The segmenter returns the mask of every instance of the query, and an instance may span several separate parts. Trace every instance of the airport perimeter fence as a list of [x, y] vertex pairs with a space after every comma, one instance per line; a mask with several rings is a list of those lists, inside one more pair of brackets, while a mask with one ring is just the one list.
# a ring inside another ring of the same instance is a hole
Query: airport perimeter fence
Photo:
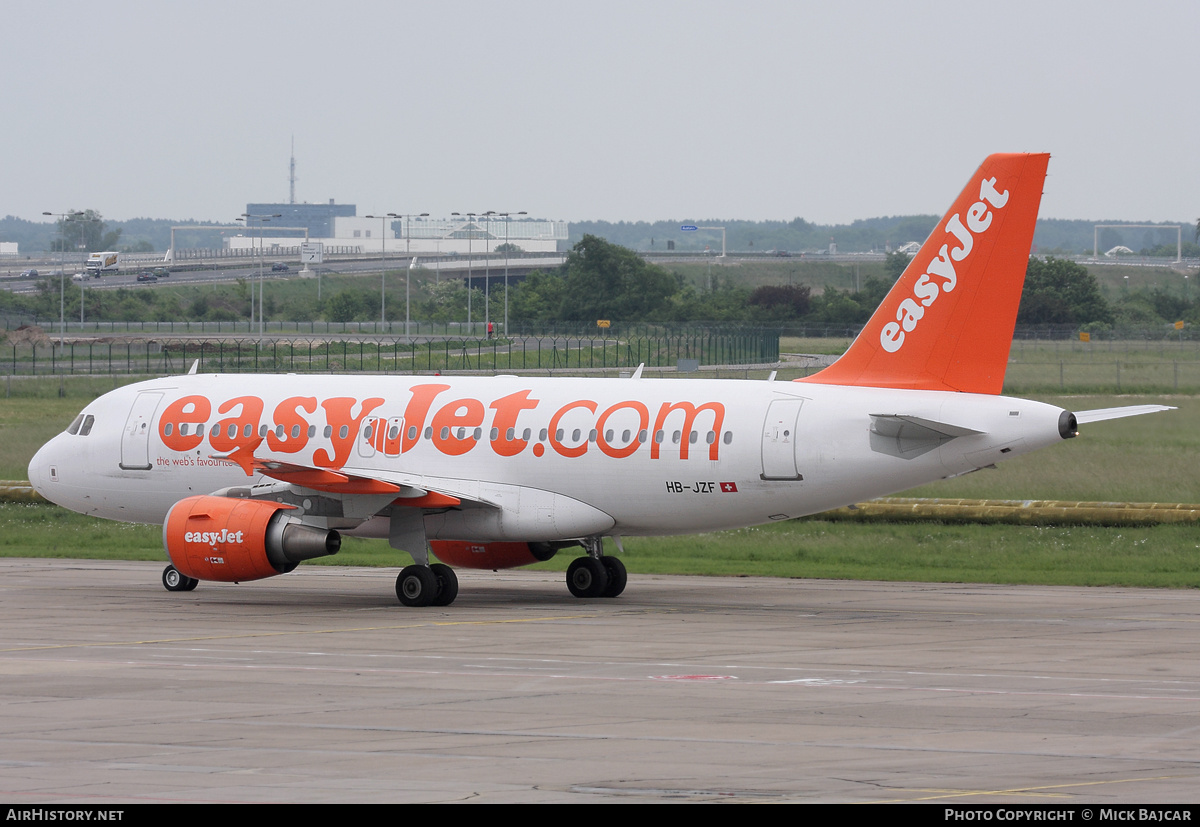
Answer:
[[[127, 335], [175, 337], [200, 336], [258, 336], [260, 324], [245, 319], [226, 321], [74, 321], [68, 319], [60, 326], [59, 318], [45, 319], [0, 314], [0, 330], [11, 332], [23, 328], [35, 327], [56, 340], [61, 333], [67, 337], [103, 337]], [[471, 322], [411, 320], [406, 331], [404, 320], [336, 322], [320, 320], [298, 321], [265, 321], [262, 326], [263, 337], [288, 336], [386, 336], [487, 338], [487, 323], [484, 319]], [[778, 335], [780, 326], [719, 323], [625, 323], [613, 322], [607, 327], [599, 327], [594, 323], [581, 323], [529, 325], [510, 323], [511, 338], [539, 338], [556, 337], [577, 338], [690, 337], [714, 334]], [[503, 323], [493, 318], [495, 337], [504, 338]]]
[[[599, 328], [595, 322], [511, 322], [509, 326], [513, 338], [561, 337], [576, 338], [596, 337], [695, 336], [713, 332], [778, 335], [803, 339], [854, 338], [862, 330], [863, 324], [778, 322], [769, 325], [720, 321], [665, 322], [624, 322], [609, 319], [609, 327]], [[321, 320], [291, 321], [265, 321], [262, 327], [263, 336], [341, 336], [486, 337], [487, 322], [481, 318], [472, 322], [414, 320], [390, 320], [336, 322]], [[1187, 325], [1178, 330], [1172, 325], [1125, 327], [1062, 325], [1017, 325], [1014, 331], [1014, 342], [1080, 342], [1081, 333], [1087, 332], [1091, 347], [1124, 347], [1136, 342], [1200, 343], [1200, 326]], [[247, 319], [219, 321], [75, 321], [67, 318], [61, 326], [62, 334], [69, 337], [134, 335], [195, 336], [257, 336], [260, 325]], [[34, 325], [53, 338], [60, 334], [60, 320], [40, 318], [0, 312], [0, 330], [9, 331]], [[497, 337], [504, 337], [502, 321], [492, 319]]]
[[641, 364], [655, 368], [674, 368], [684, 359], [707, 365], [745, 365], [774, 364], [780, 359], [778, 334], [710, 333], [689, 336], [603, 337], [529, 337], [517, 339], [412, 339], [405, 337], [362, 339], [282, 339], [222, 338], [102, 342], [10, 343], [0, 349], [0, 375], [19, 376], [113, 374], [166, 374], [186, 372], [196, 360], [200, 373], [332, 373], [341, 372], [426, 373], [444, 371], [477, 371], [488, 372], [633, 368]]

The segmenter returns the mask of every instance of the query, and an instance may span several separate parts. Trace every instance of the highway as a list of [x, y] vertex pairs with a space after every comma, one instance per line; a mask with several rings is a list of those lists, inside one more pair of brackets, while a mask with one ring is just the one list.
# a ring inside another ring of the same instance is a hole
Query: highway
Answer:
[[[221, 283], [241, 278], [257, 280], [261, 274], [257, 263], [227, 266], [223, 263], [202, 267], [193, 264], [167, 265], [160, 261], [105, 275], [98, 279], [88, 277], [83, 282], [85, 289], [152, 288], [158, 283], [195, 284]], [[494, 286], [503, 280], [505, 265], [504, 257], [475, 257], [468, 263], [467, 256], [419, 259], [418, 266], [422, 269], [436, 272], [441, 276], [466, 279], [469, 272], [474, 286], [482, 290], [486, 275]], [[312, 268], [312, 277], [319, 275], [377, 275], [385, 265], [388, 271], [405, 271], [411, 259], [390, 257], [384, 262], [379, 258], [357, 257], [352, 259], [340, 259]], [[509, 280], [522, 277], [533, 269], [547, 269], [557, 267], [565, 260], [565, 254], [513, 257], [508, 260]], [[15, 293], [36, 292], [39, 281], [49, 282], [57, 289], [59, 280], [57, 275], [42, 275], [36, 280], [16, 278], [20, 270], [8, 268], [12, 275], [0, 278], [0, 286]], [[288, 263], [289, 271], [273, 272], [271, 268], [274, 261], [264, 261], [261, 273], [263, 279], [289, 279], [302, 277], [300, 264]], [[143, 270], [152, 270], [159, 267], [170, 267], [170, 275], [155, 282], [137, 282], [137, 274]], [[43, 274], [60, 269], [55, 262], [29, 265]], [[78, 290], [81, 283], [72, 280], [74, 269], [68, 267], [65, 271], [66, 287]]]

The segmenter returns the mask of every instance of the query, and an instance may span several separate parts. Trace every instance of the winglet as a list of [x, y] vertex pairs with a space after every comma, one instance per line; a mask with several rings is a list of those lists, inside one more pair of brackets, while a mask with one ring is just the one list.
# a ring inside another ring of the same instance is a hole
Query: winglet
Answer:
[[1049, 157], [1045, 154], [995, 154], [984, 161], [845, 354], [831, 366], [798, 382], [997, 394], [1001, 392]]

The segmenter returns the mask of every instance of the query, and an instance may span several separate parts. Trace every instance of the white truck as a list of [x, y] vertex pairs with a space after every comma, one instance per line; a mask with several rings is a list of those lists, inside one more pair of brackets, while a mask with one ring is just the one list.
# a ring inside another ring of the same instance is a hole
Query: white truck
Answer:
[[118, 272], [120, 267], [120, 253], [115, 251], [106, 251], [90, 253], [86, 264], [86, 268], [89, 274], [98, 277], [103, 273], [114, 272]]

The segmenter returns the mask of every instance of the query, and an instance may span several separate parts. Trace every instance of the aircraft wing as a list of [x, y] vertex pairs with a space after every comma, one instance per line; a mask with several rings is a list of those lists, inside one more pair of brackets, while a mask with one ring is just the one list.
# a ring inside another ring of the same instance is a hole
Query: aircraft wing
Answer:
[[280, 481], [327, 493], [345, 495], [395, 495], [394, 504], [408, 507], [431, 508], [446, 508], [460, 505], [463, 498], [432, 490], [420, 485], [411, 484], [402, 478], [395, 481], [386, 480], [370, 471], [333, 470], [255, 456], [254, 451], [261, 442], [261, 438], [250, 445], [240, 447], [227, 454], [213, 455], [213, 458], [236, 463], [251, 477], [256, 472]]
[[1173, 406], [1153, 405], [1117, 407], [1074, 412], [1078, 424], [1083, 424], [1159, 412], [1175, 410]]

